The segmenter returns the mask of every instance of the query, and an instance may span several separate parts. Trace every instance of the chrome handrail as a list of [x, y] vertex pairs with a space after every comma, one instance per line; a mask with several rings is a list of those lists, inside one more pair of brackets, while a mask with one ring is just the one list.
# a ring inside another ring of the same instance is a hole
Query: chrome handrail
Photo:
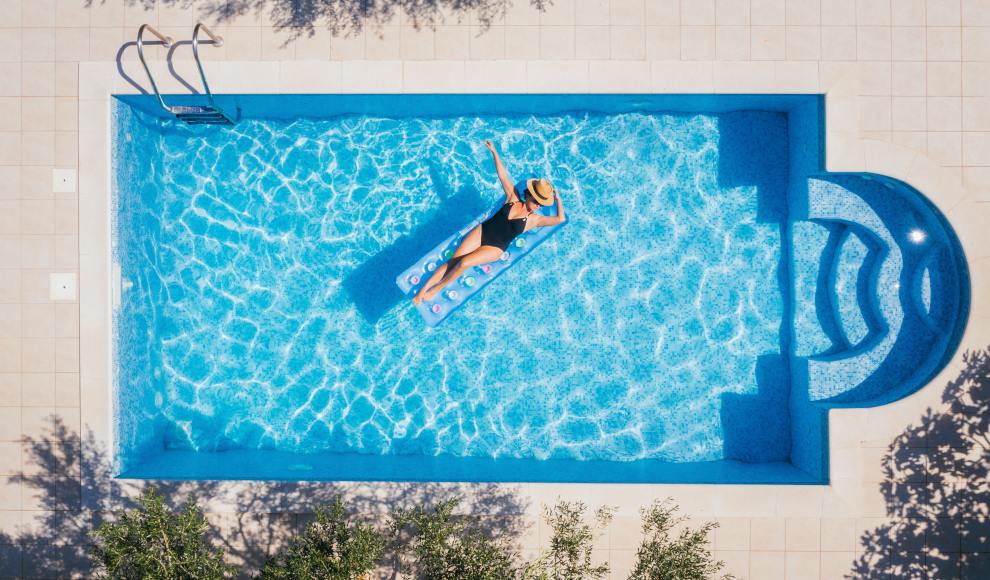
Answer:
[[203, 84], [205, 90], [209, 101], [212, 107], [218, 111], [225, 117], [229, 118], [215, 103], [211, 92], [208, 86], [200, 61], [198, 54], [198, 33], [201, 28], [205, 31], [212, 40], [213, 47], [221, 47], [223, 44], [223, 39], [213, 34], [211, 30], [202, 23], [198, 23], [194, 28], [192, 43], [194, 55]]
[[[213, 42], [213, 46], [217, 47], [221, 47], [223, 44], [223, 38], [215, 35], [212, 32], [207, 26], [199, 22], [194, 29], [194, 40], [197, 36], [197, 32], [200, 27], [206, 32]], [[195, 47], [194, 50], [195, 53]]]
[[164, 48], [171, 48], [174, 42], [171, 37], [166, 37], [161, 34], [154, 28], [147, 24], [143, 24], [139, 29], [137, 37], [137, 47], [140, 59], [155, 93], [162, 107], [171, 112], [171, 109], [165, 105], [146, 63], [143, 53], [143, 44], [142, 35], [144, 30], [147, 29], [162, 41]]

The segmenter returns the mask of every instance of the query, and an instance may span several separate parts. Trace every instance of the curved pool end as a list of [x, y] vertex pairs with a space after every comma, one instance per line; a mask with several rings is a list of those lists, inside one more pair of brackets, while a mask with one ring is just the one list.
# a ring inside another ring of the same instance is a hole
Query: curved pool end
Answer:
[[[861, 442], [893, 438], [925, 425], [941, 414], [951, 410], [952, 401], [943, 401], [943, 395], [950, 384], [957, 384], [964, 369], [966, 353], [990, 346], [990, 245], [984, 242], [990, 232], [990, 223], [973, 196], [958, 183], [958, 177], [927, 157], [900, 145], [869, 139], [856, 139], [861, 143], [853, 144], [846, 134], [832, 134], [827, 135], [831, 145], [847, 145], [853, 147], [853, 154], [833, 155], [833, 147], [827, 148], [827, 167], [830, 172], [849, 172], [862, 171], [889, 176], [903, 181], [921, 193], [941, 212], [952, 228], [962, 249], [969, 270], [970, 288], [970, 305], [963, 334], [948, 363], [937, 376], [911, 395], [890, 403], [870, 408], [833, 408], [829, 410], [829, 445], [830, 483], [839, 490], [846, 480], [853, 488], [849, 492], [858, 493], [861, 479]], [[854, 148], [862, 145], [862, 165]]]

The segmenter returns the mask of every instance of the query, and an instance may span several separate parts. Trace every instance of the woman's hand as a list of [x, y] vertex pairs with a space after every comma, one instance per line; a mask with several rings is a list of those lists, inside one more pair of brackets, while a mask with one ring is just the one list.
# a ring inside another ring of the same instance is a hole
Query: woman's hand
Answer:
[[486, 140], [485, 139], [484, 144], [492, 153], [496, 153], [495, 147], [494, 146], [491, 140]]
[[537, 215], [535, 220], [529, 220], [533, 222], [532, 227], [554, 226], [565, 222], [566, 220], [562, 199], [556, 189], [552, 189], [553, 196], [556, 201], [557, 215], [555, 216], [551, 216]]

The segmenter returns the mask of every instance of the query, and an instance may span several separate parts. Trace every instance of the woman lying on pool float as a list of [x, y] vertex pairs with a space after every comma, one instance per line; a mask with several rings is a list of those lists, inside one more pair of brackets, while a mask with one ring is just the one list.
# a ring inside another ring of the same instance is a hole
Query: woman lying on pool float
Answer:
[[[552, 226], [565, 222], [565, 215], [561, 199], [549, 181], [542, 179], [530, 179], [527, 183], [525, 201], [521, 198], [490, 140], [486, 140], [484, 144], [493, 153], [498, 177], [506, 194], [506, 202], [493, 216], [466, 235], [450, 260], [438, 268], [413, 298], [413, 302], [418, 305], [424, 300], [431, 301], [442, 288], [457, 278], [469, 268], [497, 261], [517, 236], [535, 227]], [[541, 207], [550, 205], [556, 198], [557, 216], [531, 215]]]

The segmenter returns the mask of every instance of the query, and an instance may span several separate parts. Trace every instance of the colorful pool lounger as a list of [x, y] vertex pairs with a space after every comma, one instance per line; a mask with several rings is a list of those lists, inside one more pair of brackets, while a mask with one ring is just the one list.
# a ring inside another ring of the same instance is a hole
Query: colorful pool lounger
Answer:
[[[449, 284], [429, 302], [425, 301], [415, 306], [430, 327], [436, 327], [445, 320], [457, 309], [501, 274], [509, 269], [565, 225], [566, 221], [555, 226], [535, 228], [517, 237], [497, 262], [471, 268], [457, 280]], [[451, 258], [464, 237], [475, 227], [486, 220], [502, 207], [502, 202], [445, 240], [397, 277], [396, 283], [405, 296], [411, 300], [436, 269]], [[556, 205], [537, 209], [541, 215], [555, 215]], [[519, 191], [525, 190], [525, 180], [516, 185]]]

